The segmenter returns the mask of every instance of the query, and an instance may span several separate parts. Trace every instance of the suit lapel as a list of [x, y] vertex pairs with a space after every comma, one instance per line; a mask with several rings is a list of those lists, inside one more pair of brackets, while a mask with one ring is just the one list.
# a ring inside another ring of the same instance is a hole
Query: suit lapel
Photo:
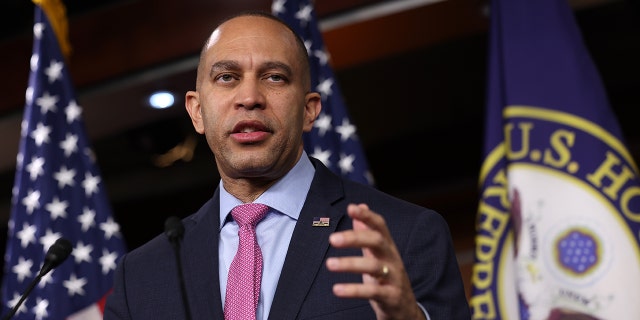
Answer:
[[213, 197], [191, 218], [185, 221], [186, 234], [183, 244], [182, 255], [186, 286], [189, 290], [187, 295], [191, 306], [191, 313], [194, 319], [223, 319], [223, 312], [220, 292], [218, 251], [219, 237], [219, 195], [217, 189]]
[[[334, 209], [332, 204], [343, 197], [342, 182], [324, 166], [315, 161], [316, 172], [308, 195], [293, 233], [269, 315], [269, 319], [295, 319], [307, 295], [320, 268], [324, 268], [324, 260], [329, 247], [328, 239], [330, 234], [335, 231], [338, 224], [345, 214]], [[329, 226], [313, 226], [314, 218], [329, 218]]]

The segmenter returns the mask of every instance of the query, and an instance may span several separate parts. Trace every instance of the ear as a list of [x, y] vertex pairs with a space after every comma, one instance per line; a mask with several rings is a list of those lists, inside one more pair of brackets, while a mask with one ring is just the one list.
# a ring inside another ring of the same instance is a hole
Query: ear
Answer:
[[319, 93], [315, 92], [311, 92], [306, 94], [305, 100], [306, 102], [305, 106], [303, 131], [308, 132], [312, 130], [315, 121], [320, 113], [322, 108], [321, 101], [321, 97]]
[[204, 128], [202, 116], [202, 112], [201, 105], [199, 99], [199, 93], [195, 91], [188, 91], [185, 96], [185, 106], [188, 113], [191, 119], [196, 132], [203, 134], [204, 132]]

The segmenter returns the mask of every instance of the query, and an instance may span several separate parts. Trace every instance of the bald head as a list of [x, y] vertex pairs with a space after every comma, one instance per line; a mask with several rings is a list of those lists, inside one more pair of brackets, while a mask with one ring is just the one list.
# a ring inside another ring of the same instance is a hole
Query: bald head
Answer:
[[223, 36], [228, 33], [237, 36], [242, 36], [242, 32], [249, 33], [264, 31], [265, 26], [270, 29], [283, 31], [282, 36], [273, 38], [272, 41], [278, 41], [288, 50], [293, 50], [297, 60], [299, 61], [302, 73], [302, 81], [307, 91], [309, 91], [311, 85], [309, 60], [306, 48], [300, 37], [283, 21], [271, 14], [259, 11], [251, 11], [232, 16], [223, 20], [214, 30], [210, 36], [205, 42], [202, 48], [197, 71], [196, 90], [199, 90], [202, 82], [208, 71], [206, 60], [207, 54], [221, 38]]

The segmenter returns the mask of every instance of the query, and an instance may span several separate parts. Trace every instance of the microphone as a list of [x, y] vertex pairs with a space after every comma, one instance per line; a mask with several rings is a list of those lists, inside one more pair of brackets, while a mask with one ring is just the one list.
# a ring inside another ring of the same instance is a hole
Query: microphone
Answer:
[[165, 233], [169, 239], [171, 243], [175, 246], [179, 246], [179, 242], [182, 238], [184, 234], [184, 227], [181, 220], [175, 216], [171, 216], [165, 220]]
[[50, 271], [60, 265], [70, 254], [72, 250], [72, 243], [68, 240], [63, 238], [59, 238], [48, 250], [46, 254], [44, 263], [39, 273], [39, 276], [42, 277]]
[[165, 220], [165, 233], [174, 250], [177, 267], [178, 276], [185, 315], [185, 320], [191, 320], [191, 316], [185, 284], [180, 253], [180, 243], [184, 235], [185, 230], [182, 221], [177, 217], [171, 216]]
[[47, 251], [43, 265], [35, 279], [31, 282], [23, 294], [22, 294], [20, 299], [8, 314], [3, 317], [3, 320], [7, 320], [13, 317], [28, 295], [44, 276], [53, 269], [57, 267], [68, 258], [72, 250], [72, 245], [70, 241], [60, 237]]

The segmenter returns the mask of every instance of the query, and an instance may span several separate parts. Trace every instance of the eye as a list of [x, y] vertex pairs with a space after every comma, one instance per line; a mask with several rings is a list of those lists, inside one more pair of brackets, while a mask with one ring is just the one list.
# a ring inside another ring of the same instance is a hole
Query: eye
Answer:
[[221, 74], [215, 77], [215, 81], [228, 82], [230, 82], [236, 78], [231, 74]]
[[286, 82], [287, 79], [283, 76], [280, 74], [270, 74], [266, 76], [266, 79], [271, 81], [274, 82]]

